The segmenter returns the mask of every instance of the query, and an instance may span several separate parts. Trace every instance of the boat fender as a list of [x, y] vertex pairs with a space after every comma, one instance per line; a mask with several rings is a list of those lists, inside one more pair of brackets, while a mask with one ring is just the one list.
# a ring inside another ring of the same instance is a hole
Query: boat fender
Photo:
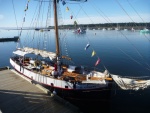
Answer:
[[57, 94], [55, 90], [54, 89], [53, 94]]
[[34, 65], [35, 61], [34, 60], [30, 60], [29, 63]]
[[88, 77], [90, 76], [86, 75], [86, 80], [88, 81], [89, 80]]
[[53, 70], [52, 71], [51, 73], [53, 77], [54, 76], [57, 75], [57, 71]]

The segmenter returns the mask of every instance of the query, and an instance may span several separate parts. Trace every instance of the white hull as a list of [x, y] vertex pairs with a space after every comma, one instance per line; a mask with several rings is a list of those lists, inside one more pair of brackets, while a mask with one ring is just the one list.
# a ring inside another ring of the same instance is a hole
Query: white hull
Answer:
[[90, 90], [102, 88], [107, 88], [108, 86], [108, 82], [104, 80], [100, 80], [94, 82], [96, 83], [90, 83], [90, 81], [86, 81], [83, 83], [78, 84], [77, 82], [76, 87], [76, 88], [73, 87], [73, 83], [72, 83], [68, 81], [57, 79], [56, 78], [42, 75], [40, 73], [36, 73], [30, 70], [25, 68], [26, 67], [21, 66], [15, 62], [15, 61], [10, 58], [10, 62], [12, 66], [13, 66], [15, 70], [19, 72], [21, 74], [29, 78], [30, 79], [39, 83], [42, 84], [49, 86], [51, 86], [55, 88], [70, 90], [87, 90], [85, 89], [89, 90], [92, 89]]

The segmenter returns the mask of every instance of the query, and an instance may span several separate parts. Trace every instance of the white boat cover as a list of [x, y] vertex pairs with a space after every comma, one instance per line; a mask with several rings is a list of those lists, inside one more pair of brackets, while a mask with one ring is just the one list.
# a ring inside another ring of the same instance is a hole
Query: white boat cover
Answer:
[[102, 78], [109, 77], [109, 74], [106, 69], [103, 73], [101, 72], [96, 71], [92, 71], [87, 75], [90, 77], [97, 77]]
[[72, 72], [75, 71], [76, 66], [69, 65], [67, 72], [68, 70], [68, 72]]
[[21, 56], [23, 56], [28, 53], [21, 50], [17, 50], [13, 52], [15, 54]]
[[128, 90], [136, 90], [148, 88], [150, 85], [150, 80], [142, 80], [129, 78], [121, 77], [118, 75], [111, 75], [114, 81], [119, 85], [121, 89]]
[[92, 83], [96, 84], [107, 85], [106, 81], [104, 80], [89, 80], [85, 81], [82, 81], [82, 83]]
[[56, 54], [54, 52], [50, 52], [46, 51], [33, 48], [27, 47], [22, 48], [24, 49], [20, 49], [20, 48], [16, 51], [12, 53], [22, 56], [26, 55], [24, 54], [28, 54], [32, 53], [37, 55], [41, 55], [43, 57], [48, 57], [52, 60], [54, 60], [56, 58]]

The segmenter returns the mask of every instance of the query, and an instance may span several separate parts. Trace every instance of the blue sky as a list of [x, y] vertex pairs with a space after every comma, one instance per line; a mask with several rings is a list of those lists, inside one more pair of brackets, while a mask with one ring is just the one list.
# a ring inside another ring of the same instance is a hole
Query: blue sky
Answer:
[[[60, 2], [61, 16], [63, 20], [59, 21], [65, 24], [73, 24], [74, 21], [77, 21], [78, 24], [86, 24], [92, 23], [90, 24], [99, 23], [109, 23], [113, 22], [117, 23], [122, 22], [150, 22], [150, 10], [149, 3], [150, 5], [150, 0], [87, 0], [87, 2], [86, 3], [78, 2], [67, 2], [67, 4], [63, 6]], [[24, 16], [26, 19], [24, 26], [30, 26], [31, 24], [30, 20], [32, 20], [37, 21], [37, 17], [33, 18], [33, 15], [38, 15], [37, 13], [40, 11], [35, 12], [38, 2], [33, 0], [30, 0], [29, 5], [28, 4], [29, 9], [26, 12], [26, 17], [25, 15], [24, 8], [25, 10], [26, 6], [28, 0], [0, 0], [0, 27], [12, 27], [21, 26]], [[39, 20], [39, 24], [42, 24], [43, 26], [45, 22], [42, 23], [41, 21], [44, 21], [44, 15], [47, 15], [46, 9], [47, 7], [47, 2], [44, 3], [44, 8], [42, 7], [41, 13], [42, 15]], [[70, 11], [66, 11], [66, 7], [68, 7]], [[15, 15], [16, 13], [17, 24], [16, 25]], [[54, 25], [52, 19], [50, 25]], [[14, 11], [13, 6], [12, 1], [13, 1], [15, 9]], [[73, 19], [70, 19], [71, 14], [73, 17]], [[49, 18], [53, 18], [53, 13], [51, 17]], [[15, 14], [14, 13], [15, 10]]]

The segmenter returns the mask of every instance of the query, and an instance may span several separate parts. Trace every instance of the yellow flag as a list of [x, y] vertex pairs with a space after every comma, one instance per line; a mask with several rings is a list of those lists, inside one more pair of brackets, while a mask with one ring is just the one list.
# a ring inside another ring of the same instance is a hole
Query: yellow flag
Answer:
[[96, 53], [93, 49], [92, 56], [90, 57], [93, 57]]
[[70, 8], [66, 7], [66, 11], [69, 11], [69, 9]]

